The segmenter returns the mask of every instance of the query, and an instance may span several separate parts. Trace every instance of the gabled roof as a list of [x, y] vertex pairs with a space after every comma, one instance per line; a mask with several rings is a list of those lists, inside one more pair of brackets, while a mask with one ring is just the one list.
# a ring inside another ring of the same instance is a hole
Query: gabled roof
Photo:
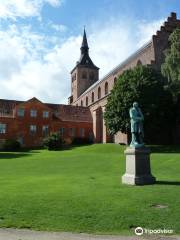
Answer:
[[51, 109], [44, 103], [35, 97], [32, 98], [26, 101], [21, 102], [18, 106], [19, 107], [21, 107], [22, 105], [22, 107], [27, 104], [30, 103], [34, 102], [35, 104], [35, 102], [38, 103], [43, 106], [47, 109], [51, 110], [53, 109]]
[[77, 122], [92, 122], [92, 117], [90, 111], [88, 107], [75, 106], [69, 105], [58, 104], [44, 103], [37, 99], [38, 98], [33, 98], [26, 101], [20, 101], [14, 100], [0, 99], [0, 111], [6, 113], [12, 113], [14, 108], [15, 109], [18, 106], [23, 106], [27, 103], [31, 101], [37, 101], [53, 112], [54, 116], [62, 121]]

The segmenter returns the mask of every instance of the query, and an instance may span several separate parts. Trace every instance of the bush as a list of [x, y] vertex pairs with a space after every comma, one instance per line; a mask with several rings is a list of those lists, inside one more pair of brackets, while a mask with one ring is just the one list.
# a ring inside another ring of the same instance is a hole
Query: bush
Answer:
[[2, 148], [4, 151], [16, 151], [20, 150], [21, 146], [19, 142], [16, 140], [12, 139], [8, 139], [3, 143]]
[[49, 150], [59, 150], [61, 149], [63, 144], [63, 140], [62, 139], [58, 133], [54, 133], [52, 134], [48, 137], [43, 140], [43, 143], [44, 147], [48, 149]]
[[77, 145], [89, 144], [93, 142], [88, 138], [76, 137], [75, 137], [72, 142], [72, 144]]

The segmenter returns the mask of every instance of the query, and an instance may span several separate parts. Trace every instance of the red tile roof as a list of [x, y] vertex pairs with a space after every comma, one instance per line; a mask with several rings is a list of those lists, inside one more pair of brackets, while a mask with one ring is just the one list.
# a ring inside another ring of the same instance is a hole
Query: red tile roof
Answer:
[[57, 117], [63, 121], [82, 122], [92, 122], [92, 118], [91, 113], [88, 107], [74, 106], [70, 105], [56, 104], [46, 104], [49, 108], [53, 109], [53, 111]]
[[[92, 122], [92, 117], [90, 111], [88, 107], [74, 106], [70, 105], [56, 104], [44, 103], [47, 107], [51, 108], [55, 116], [63, 121], [80, 122]], [[9, 100], [4, 99], [0, 99], [0, 114], [1, 112], [3, 113], [12, 114], [15, 107], [20, 104], [25, 103], [25, 101]]]

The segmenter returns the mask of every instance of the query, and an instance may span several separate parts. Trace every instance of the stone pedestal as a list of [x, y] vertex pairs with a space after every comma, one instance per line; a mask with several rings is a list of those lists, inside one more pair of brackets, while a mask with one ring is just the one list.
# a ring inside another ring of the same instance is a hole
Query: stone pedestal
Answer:
[[138, 148], [129, 147], [125, 150], [126, 160], [126, 172], [122, 177], [122, 183], [133, 185], [139, 185], [154, 184], [155, 182], [155, 177], [151, 175], [150, 160], [150, 149], [146, 147], [142, 147]]

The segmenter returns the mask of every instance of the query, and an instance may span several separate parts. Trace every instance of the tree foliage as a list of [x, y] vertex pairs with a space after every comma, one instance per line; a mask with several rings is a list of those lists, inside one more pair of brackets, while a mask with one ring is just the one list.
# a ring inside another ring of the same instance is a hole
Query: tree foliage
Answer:
[[168, 84], [175, 99], [176, 101], [178, 96], [180, 92], [180, 28], [175, 29], [169, 38], [170, 44], [170, 48], [165, 51], [165, 62], [162, 64], [161, 69], [162, 73], [168, 80]]
[[180, 81], [180, 28], [178, 28], [170, 35], [169, 39], [170, 43], [170, 48], [165, 51], [165, 61], [163, 65], [162, 63], [162, 71], [163, 75], [167, 77], [169, 81], [169, 82]]
[[[171, 112], [173, 106], [171, 93], [166, 89], [164, 88], [165, 78], [158, 72], [148, 66], [136, 66], [134, 69], [126, 70], [123, 74], [119, 76], [118, 80], [115, 85], [108, 98], [106, 109], [104, 116], [106, 125], [110, 133], [114, 134], [120, 131], [124, 133], [128, 133], [130, 129], [130, 123], [129, 110], [135, 100], [138, 102], [141, 108], [145, 118], [145, 136], [147, 136], [151, 143], [153, 140], [152, 136], [154, 134], [155, 139], [163, 128], [167, 133], [167, 127], [171, 125], [172, 117], [172, 110]], [[149, 137], [149, 136], [151, 136], [151, 141]]]

